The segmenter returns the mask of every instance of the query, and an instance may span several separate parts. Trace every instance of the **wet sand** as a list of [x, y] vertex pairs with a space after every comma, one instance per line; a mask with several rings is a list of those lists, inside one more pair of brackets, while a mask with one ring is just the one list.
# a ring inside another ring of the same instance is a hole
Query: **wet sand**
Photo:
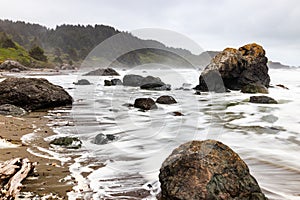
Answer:
[[43, 117], [48, 113], [42, 112], [33, 112], [21, 117], [12, 117], [0, 116], [0, 139], [4, 139], [13, 144], [19, 145], [15, 148], [2, 148], [5, 144], [2, 143], [2, 147], [0, 142], [0, 162], [14, 158], [20, 157], [24, 158], [25, 157], [29, 158], [31, 162], [35, 162], [37, 163], [34, 174], [22, 182], [24, 187], [20, 192], [31, 192], [37, 195], [42, 196], [51, 194], [55, 194], [63, 199], [67, 199], [67, 192], [72, 189], [72, 182], [59, 181], [69, 175], [68, 163], [65, 163], [62, 167], [60, 161], [35, 156], [28, 152], [28, 149], [35, 149], [34, 145], [23, 144], [21, 140], [22, 136], [34, 132], [36, 129], [37, 136], [31, 144], [35, 144], [42, 147], [49, 149], [49, 144], [43, 140], [44, 138], [49, 136], [55, 134], [47, 124], [50, 122], [50, 119]]

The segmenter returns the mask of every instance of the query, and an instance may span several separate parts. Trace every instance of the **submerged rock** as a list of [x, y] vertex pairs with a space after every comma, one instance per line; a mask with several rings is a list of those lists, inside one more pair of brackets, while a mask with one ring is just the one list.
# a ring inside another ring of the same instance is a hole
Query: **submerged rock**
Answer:
[[121, 105], [129, 108], [131, 107], [134, 107], [134, 105], [130, 103], [125, 103]]
[[82, 79], [78, 80], [78, 81], [73, 83], [73, 84], [78, 85], [91, 85], [91, 84], [88, 80], [84, 79]]
[[267, 199], [262, 192], [255, 178], [250, 174], [249, 169], [244, 161], [232, 150], [227, 146], [218, 141], [210, 140], [206, 140], [204, 141], [193, 141], [185, 143], [174, 150], [168, 158], [164, 161], [160, 170], [159, 178], [161, 185], [161, 195], [163, 200], [187, 200], [191, 199], [196, 200], [208, 199], [237, 200], [265, 200]]
[[61, 138], [57, 138], [51, 141], [50, 144], [54, 145], [61, 146], [72, 149], [77, 149], [81, 148], [82, 143], [78, 138], [72, 137], [59, 137]]
[[183, 116], [185, 115], [180, 112], [177, 111], [170, 113], [174, 116]]
[[94, 143], [97, 144], [101, 145], [106, 144], [116, 139], [117, 138], [113, 135], [109, 134], [106, 135], [101, 133], [99, 134], [95, 137]]
[[274, 99], [270, 97], [266, 96], [252, 96], [251, 95], [250, 100], [249, 102], [253, 103], [268, 104], [277, 104], [278, 102]]
[[165, 95], [161, 96], [156, 100], [156, 103], [163, 104], [174, 104], [178, 102], [171, 96]]
[[44, 109], [61, 106], [71, 105], [73, 101], [72, 97], [61, 87], [51, 83], [47, 80], [42, 78], [8, 78], [0, 83], [0, 104], [10, 104], [21, 107], [26, 110], [31, 110]]
[[26, 111], [22, 108], [9, 104], [2, 104], [4, 105], [0, 105], [0, 113], [1, 115], [5, 115], [20, 116], [26, 114]]
[[89, 72], [83, 75], [86, 76], [119, 76], [120, 74], [113, 69], [112, 68], [108, 68], [102, 69], [104, 68], [101, 68], [97, 69], [93, 71]]
[[0, 70], [4, 70], [13, 72], [17, 72], [29, 70], [28, 68], [16, 61], [11, 60], [8, 60], [4, 61], [2, 64], [1, 62], [0, 69]]
[[171, 85], [167, 84], [155, 83], [149, 83], [144, 85], [143, 85], [139, 88], [147, 90], [164, 91], [168, 91], [171, 90]]
[[221, 92], [227, 88], [233, 90], [240, 90], [243, 86], [255, 83], [268, 87], [270, 82], [270, 78], [268, 74], [267, 58], [265, 55], [265, 51], [262, 46], [254, 43], [253, 44], [249, 44], [239, 48], [240, 49], [227, 48], [218, 54], [213, 58], [211, 62], [204, 70], [201, 74], [199, 80], [199, 85], [195, 88], [202, 91], [216, 91]]
[[253, 84], [249, 84], [242, 87], [241, 92], [244, 93], [259, 93], [268, 94], [268, 89], [264, 86], [260, 84], [255, 83]]
[[139, 98], [137, 99], [136, 99], [134, 103], [134, 107], [139, 108], [143, 110], [146, 110], [157, 109], [157, 107], [154, 100], [150, 98]]
[[289, 90], [289, 88], [281, 84], [277, 84], [276, 86], [278, 87], [282, 87], [281, 88]]

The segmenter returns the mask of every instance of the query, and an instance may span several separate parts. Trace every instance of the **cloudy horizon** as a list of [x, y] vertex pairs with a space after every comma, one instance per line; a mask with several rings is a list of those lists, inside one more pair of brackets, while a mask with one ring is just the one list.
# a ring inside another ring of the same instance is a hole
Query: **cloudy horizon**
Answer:
[[[34, 0], [28, 0], [26, 3], [15, 0], [2, 2], [2, 8], [13, 8], [11, 9], [3, 9], [0, 14], [0, 18], [16, 21], [23, 21], [33, 23], [37, 23], [50, 28], [54, 28], [58, 25], [65, 24], [76, 24], [89, 25], [102, 24], [111, 26], [121, 31], [129, 31], [146, 28], [167, 29], [181, 34], [194, 41], [205, 50], [222, 50], [227, 47], [232, 47], [237, 48], [245, 44], [255, 42], [262, 45], [265, 49], [270, 60], [275, 61], [294, 66], [300, 66], [300, 26], [297, 25], [300, 18], [300, 2], [296, 0], [284, 0], [262, 1], [256, 0], [250, 1], [228, 0], [197, 0], [183, 1], [177, 0], [161, 1], [157, 0], [151, 1], [136, 0], [124, 1], [113, 0], [107, 1], [102, 0], [98, 1], [94, 0], [89, 0], [82, 2], [78, 0], [66, 0], [62, 1], [54, 0], [46, 0], [42, 1]], [[185, 48], [184, 44], [181, 46], [175, 45], [171, 42], [161, 41], [170, 46], [181, 47]], [[194, 53], [200, 53], [189, 48]]]

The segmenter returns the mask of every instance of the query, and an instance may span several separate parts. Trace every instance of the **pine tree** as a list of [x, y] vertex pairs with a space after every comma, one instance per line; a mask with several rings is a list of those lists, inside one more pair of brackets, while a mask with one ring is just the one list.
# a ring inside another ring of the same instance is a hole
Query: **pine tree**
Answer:
[[29, 52], [29, 55], [33, 58], [37, 60], [46, 62], [47, 60], [47, 58], [44, 54], [44, 50], [40, 47], [38, 46], [33, 47]]

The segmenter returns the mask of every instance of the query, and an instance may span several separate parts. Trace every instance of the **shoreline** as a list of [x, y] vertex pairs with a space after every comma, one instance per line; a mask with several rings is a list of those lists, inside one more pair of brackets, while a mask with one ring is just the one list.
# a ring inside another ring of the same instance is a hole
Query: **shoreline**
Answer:
[[[70, 175], [69, 165], [73, 163], [67, 163], [69, 162], [63, 164], [58, 160], [41, 156], [37, 156], [29, 152], [29, 150], [33, 151], [37, 151], [37, 147], [41, 147], [47, 149], [49, 148], [49, 144], [43, 139], [56, 134], [48, 124], [52, 121], [46, 117], [48, 112], [32, 112], [20, 117], [4, 116], [0, 115], [0, 127], [1, 131], [0, 138], [3, 140], [2, 145], [13, 144], [11, 148], [3, 148], [0, 145], [0, 162], [19, 157], [23, 158], [27, 156], [31, 162], [36, 163], [35, 169], [33, 175], [29, 176], [22, 182], [23, 186], [20, 195], [23, 197], [22, 193], [29, 193], [35, 196], [57, 195], [56, 198], [67, 199], [67, 193], [72, 190], [73, 185], [71, 181], [60, 181]], [[22, 141], [22, 137], [31, 133], [36, 134], [29, 143], [25, 143]]]

